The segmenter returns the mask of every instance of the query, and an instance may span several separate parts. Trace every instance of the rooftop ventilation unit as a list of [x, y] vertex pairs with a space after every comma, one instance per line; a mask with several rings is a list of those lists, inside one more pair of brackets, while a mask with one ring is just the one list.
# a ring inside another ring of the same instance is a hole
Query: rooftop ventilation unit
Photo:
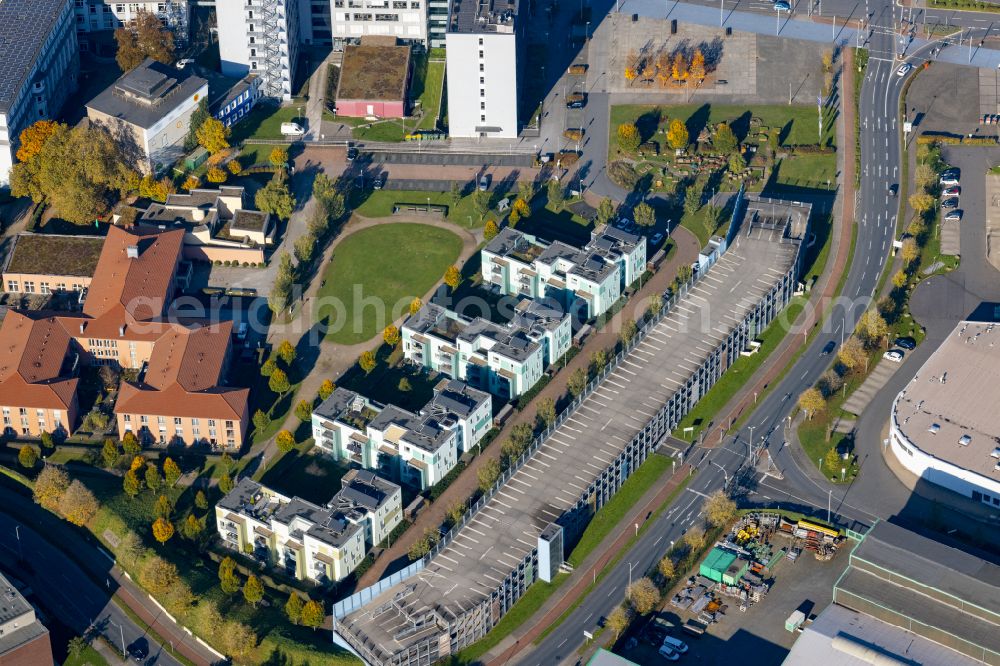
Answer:
[[971, 443], [971, 439], [972, 439], [970, 435], [966, 434], [961, 436], [957, 442], [962, 446], [967, 446]]
[[940, 425], [936, 423], [932, 423], [928, 429], [928, 431], [932, 434], [937, 434], [940, 429]]
[[127, 257], [131, 259], [138, 258], [139, 254], [138, 247], [137, 245], [128, 245], [126, 251]]

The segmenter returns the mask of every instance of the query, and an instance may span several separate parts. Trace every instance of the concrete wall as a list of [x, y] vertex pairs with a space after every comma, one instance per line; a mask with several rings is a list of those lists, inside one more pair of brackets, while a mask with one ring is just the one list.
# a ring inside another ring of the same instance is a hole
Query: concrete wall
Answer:
[[185, 259], [197, 261], [237, 261], [241, 264], [245, 262], [254, 263], [262, 263], [264, 259], [263, 249], [259, 248], [226, 247], [210, 245], [189, 245], [185, 244], [182, 253]]
[[517, 102], [517, 42], [515, 34], [483, 34], [449, 33], [446, 37], [449, 135], [453, 137], [479, 137], [478, 127], [495, 127], [500, 129], [485, 135], [494, 138], [516, 138], [518, 131]]
[[374, 116], [380, 118], [402, 118], [405, 114], [405, 106], [403, 101], [345, 100], [337, 99], [337, 115], [352, 117], [362, 117]]

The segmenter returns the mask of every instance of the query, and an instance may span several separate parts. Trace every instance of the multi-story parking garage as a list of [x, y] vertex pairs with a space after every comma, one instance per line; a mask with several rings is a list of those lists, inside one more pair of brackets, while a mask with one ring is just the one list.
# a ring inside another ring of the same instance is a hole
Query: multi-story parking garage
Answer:
[[537, 578], [549, 581], [595, 512], [613, 495], [664, 435], [670, 432], [793, 295], [799, 270], [801, 242], [807, 231], [809, 206], [754, 198], [739, 207], [741, 226], [734, 219], [728, 241], [718, 238], [702, 253], [695, 280], [666, 302], [661, 314], [643, 327], [633, 341], [535, 443], [527, 453], [469, 513], [427, 558], [396, 576], [335, 605], [335, 639], [372, 665], [430, 664], [482, 638]]

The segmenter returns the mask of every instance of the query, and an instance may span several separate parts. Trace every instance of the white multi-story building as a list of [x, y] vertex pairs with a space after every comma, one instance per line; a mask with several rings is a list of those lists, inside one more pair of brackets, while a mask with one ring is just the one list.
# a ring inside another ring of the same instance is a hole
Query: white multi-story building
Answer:
[[36, 121], [55, 117], [66, 99], [76, 88], [79, 69], [78, 45], [73, 24], [73, 5], [71, 0], [1, 0], [0, 5], [0, 189], [9, 186], [9, 172], [14, 162], [21, 132]]
[[365, 470], [352, 470], [342, 477], [342, 487], [325, 506], [321, 507], [298, 497], [289, 498], [245, 477], [216, 505], [216, 529], [224, 544], [241, 552], [250, 553], [260, 561], [283, 568], [298, 579], [322, 583], [341, 580], [351, 573], [364, 558], [367, 550], [384, 540], [402, 520], [401, 487]]
[[158, 0], [138, 2], [121, 2], [114, 0], [74, 0], [76, 32], [80, 34], [81, 49], [85, 50], [86, 39], [83, 34], [91, 32], [113, 30], [135, 19], [139, 12], [146, 12], [154, 14], [174, 33], [175, 42], [186, 42], [188, 37], [190, 9], [187, 0]]
[[521, 32], [524, 21], [519, 20], [517, 0], [485, 0], [481, 2], [456, 2], [452, 4], [450, 27], [445, 35], [449, 133], [451, 137], [516, 138], [519, 132], [518, 87], [523, 55]]
[[541, 377], [544, 369], [564, 355], [571, 345], [571, 322], [568, 314], [537, 301], [528, 301], [519, 305], [517, 313], [509, 324], [501, 325], [482, 318], [471, 319], [434, 304], [427, 304], [404, 322], [402, 329], [402, 343], [405, 358], [412, 363], [457, 379], [507, 400], [518, 397], [529, 390]]
[[252, 72], [261, 77], [263, 93], [267, 96], [284, 100], [291, 100], [296, 69], [300, 37], [300, 0], [228, 0], [216, 3], [217, 20], [222, 74], [241, 78]]
[[461, 382], [444, 380], [435, 387], [434, 396], [419, 412], [413, 413], [393, 405], [381, 405], [347, 389], [337, 388], [332, 395], [312, 412], [313, 437], [317, 447], [339, 460], [364, 467], [422, 490], [440, 481], [455, 465], [461, 453], [477, 445], [492, 427], [492, 403], [490, 395], [472, 388]]
[[557, 241], [550, 243], [508, 227], [502, 230], [481, 252], [483, 281], [497, 286], [502, 293], [538, 299], [555, 299], [569, 312], [579, 313], [583, 319], [597, 317], [608, 311], [621, 297], [623, 292], [643, 274], [646, 264], [646, 243], [643, 237], [607, 225], [594, 230], [588, 244], [582, 249]]
[[334, 44], [342, 44], [346, 41], [355, 42], [365, 36], [386, 36], [395, 37], [400, 43], [410, 45], [425, 45], [427, 41], [427, 0], [331, 0], [331, 31]]

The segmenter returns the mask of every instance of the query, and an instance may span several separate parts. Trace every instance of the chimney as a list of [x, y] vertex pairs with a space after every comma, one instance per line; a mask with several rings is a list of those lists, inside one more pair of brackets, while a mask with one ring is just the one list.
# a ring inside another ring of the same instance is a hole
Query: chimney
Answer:
[[119, 327], [119, 335], [120, 337], [124, 336], [126, 326], [124, 324]]
[[205, 217], [205, 211], [200, 208], [195, 208], [190, 211], [193, 220], [197, 222], [203, 221]]
[[139, 254], [138, 247], [137, 245], [129, 245], [126, 249], [127, 257], [131, 259], [138, 258]]

